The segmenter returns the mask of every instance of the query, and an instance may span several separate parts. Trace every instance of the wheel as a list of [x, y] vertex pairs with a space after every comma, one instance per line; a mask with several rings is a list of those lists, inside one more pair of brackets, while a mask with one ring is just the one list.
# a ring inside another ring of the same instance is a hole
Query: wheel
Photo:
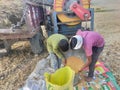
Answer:
[[44, 49], [43, 36], [41, 33], [42, 32], [38, 32], [35, 36], [30, 39], [31, 48], [33, 53], [36, 54], [40, 54], [43, 50]]
[[5, 48], [4, 43], [1, 39], [0, 41], [0, 49], [1, 49]]
[[11, 50], [11, 46], [13, 43], [13, 41], [9, 40], [0, 40], [0, 49], [6, 49], [7, 53], [8, 52]]
[[7, 55], [7, 52], [8, 54], [11, 49], [11, 41], [7, 40], [0, 40], [0, 57], [4, 57], [2, 56]]

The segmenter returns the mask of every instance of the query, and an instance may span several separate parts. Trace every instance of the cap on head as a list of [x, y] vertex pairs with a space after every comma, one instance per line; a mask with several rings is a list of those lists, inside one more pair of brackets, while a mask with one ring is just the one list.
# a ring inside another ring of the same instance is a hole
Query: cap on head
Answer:
[[83, 39], [80, 35], [77, 35], [73, 36], [70, 40], [70, 48], [73, 49], [80, 49], [82, 47], [83, 41]]
[[66, 52], [69, 48], [68, 40], [64, 39], [60, 40], [59, 44], [58, 44], [60, 49], [64, 52]]

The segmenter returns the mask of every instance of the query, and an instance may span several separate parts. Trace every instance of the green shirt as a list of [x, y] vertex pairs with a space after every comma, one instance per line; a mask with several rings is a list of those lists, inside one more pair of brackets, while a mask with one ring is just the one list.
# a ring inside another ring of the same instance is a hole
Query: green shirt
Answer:
[[50, 36], [49, 36], [47, 40], [47, 49], [49, 53], [53, 52], [54, 53], [61, 59], [64, 59], [64, 57], [61, 51], [58, 46], [58, 44], [60, 41], [60, 40], [64, 39], [68, 40], [67, 37], [63, 36], [65, 35], [59, 34], [54, 34]]

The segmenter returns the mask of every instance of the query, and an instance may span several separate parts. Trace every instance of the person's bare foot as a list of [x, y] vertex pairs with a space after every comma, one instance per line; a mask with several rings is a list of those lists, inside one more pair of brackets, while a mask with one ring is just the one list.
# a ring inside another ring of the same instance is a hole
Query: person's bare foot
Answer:
[[93, 78], [92, 77], [84, 76], [85, 81], [89, 82], [93, 80]]

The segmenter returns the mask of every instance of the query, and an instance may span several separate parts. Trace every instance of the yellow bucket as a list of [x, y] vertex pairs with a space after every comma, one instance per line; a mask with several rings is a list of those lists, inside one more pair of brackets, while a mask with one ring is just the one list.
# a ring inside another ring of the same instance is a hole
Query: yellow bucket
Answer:
[[75, 73], [70, 67], [66, 66], [66, 67], [61, 68], [56, 71], [56, 72], [52, 74], [46, 73], [44, 74], [47, 88], [47, 90], [73, 90], [73, 82]]

